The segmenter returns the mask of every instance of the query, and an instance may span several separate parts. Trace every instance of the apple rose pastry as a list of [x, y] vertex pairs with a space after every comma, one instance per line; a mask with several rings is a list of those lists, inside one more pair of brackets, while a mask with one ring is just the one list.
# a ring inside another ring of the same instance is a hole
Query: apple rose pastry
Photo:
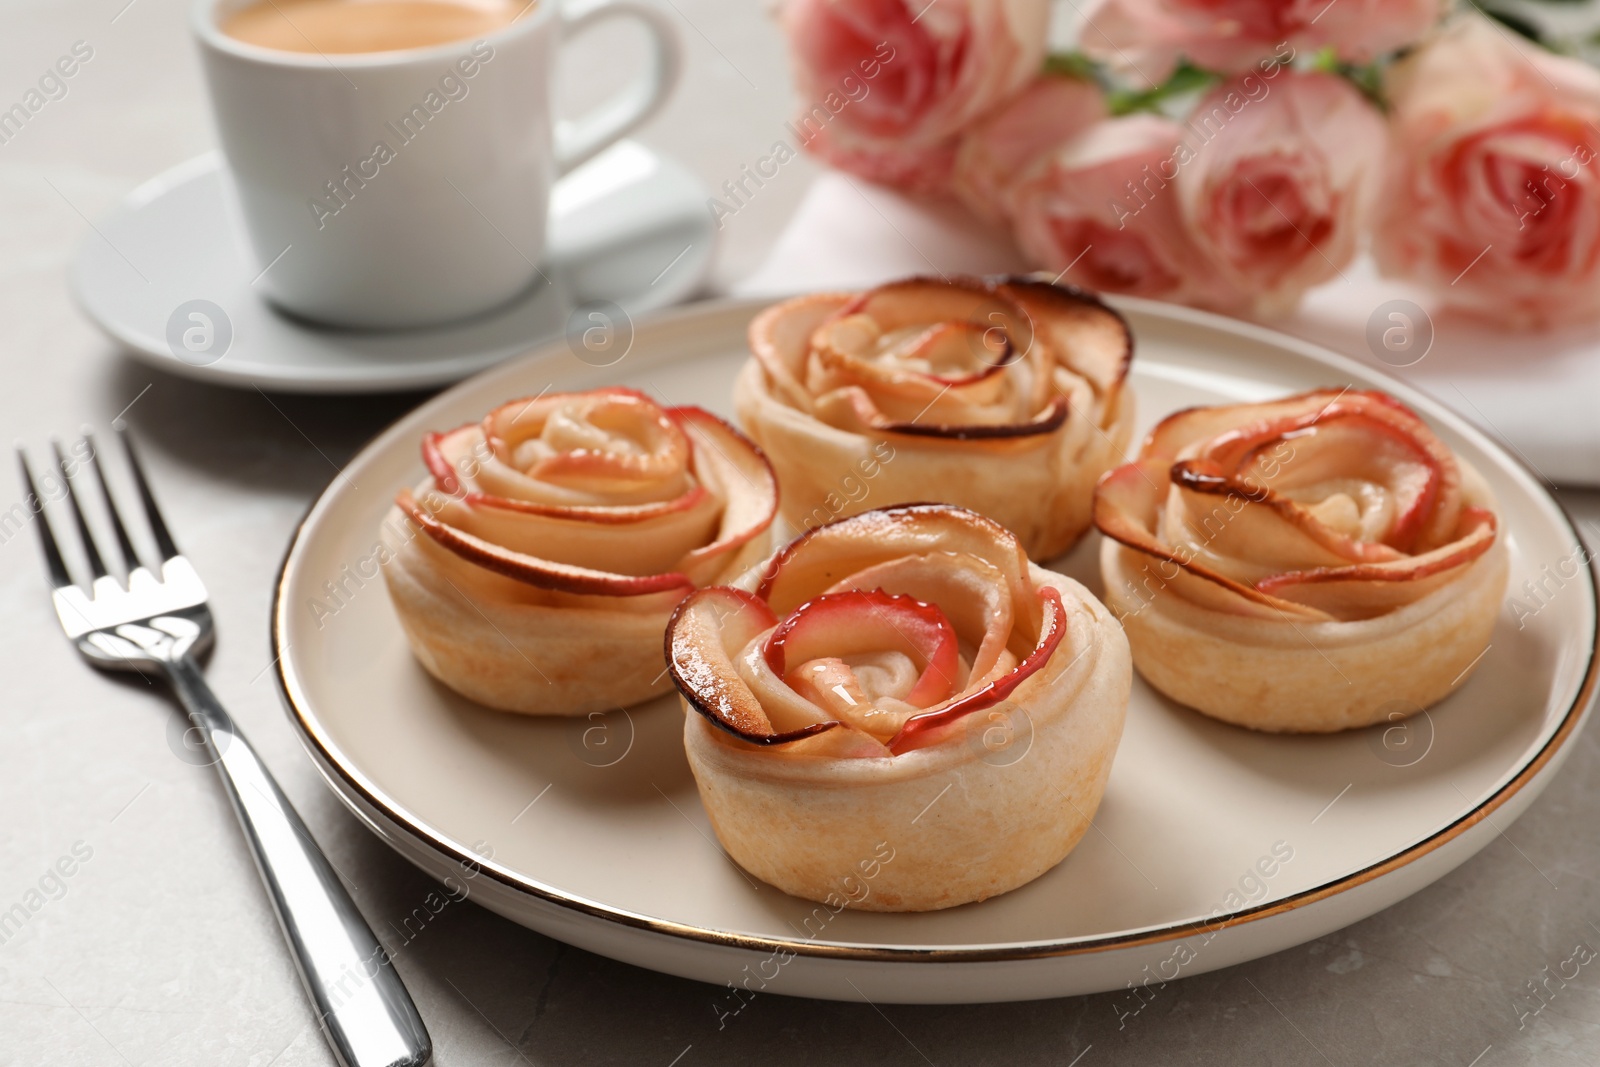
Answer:
[[761, 452], [733, 428], [698, 407], [664, 408], [630, 388], [610, 388], [509, 401], [479, 422], [425, 437], [421, 451], [430, 476], [414, 489], [402, 490], [383, 530], [386, 581], [414, 654], [431, 675], [469, 699], [495, 708], [532, 714], [575, 715], [629, 705], [671, 688], [662, 659], [662, 634], [673, 609], [692, 589], [733, 577], [766, 554], [776, 503], [776, 481]]
[[1094, 522], [1107, 537], [1100, 556], [1108, 603], [1124, 622], [1140, 674], [1169, 697], [1219, 719], [1266, 731], [1330, 732], [1395, 718], [1439, 701], [1461, 683], [1484, 652], [1508, 582], [1508, 555], [1499, 537], [1495, 501], [1483, 477], [1449, 450], [1411, 409], [1381, 392], [1319, 390], [1273, 402], [1188, 409], [1158, 424], [1136, 460], [1108, 474], [1097, 491]]
[[1132, 337], [1120, 316], [1093, 297], [1075, 289], [1026, 278], [990, 280], [912, 278], [860, 293], [829, 293], [800, 297], [765, 310], [748, 331], [753, 355], [736, 380], [735, 401], [741, 424], [771, 458], [783, 487], [785, 518], [800, 529], [875, 507], [918, 501], [942, 501], [975, 510], [1014, 531], [1032, 559], [1049, 559], [1065, 551], [1088, 528], [1094, 482], [1122, 458], [1131, 433], [1133, 403], [1124, 383], [1132, 353]]
[[1025, 884], [1059, 863], [1082, 837], [1102, 797], [1125, 716], [1132, 677], [1127, 643], [1112, 614], [1076, 581], [1031, 564], [1013, 534], [973, 512], [942, 504], [875, 510], [814, 529], [732, 585], [698, 590], [681, 603], [667, 631], [668, 666], [688, 708], [684, 738], [690, 764], [715, 832], [732, 858], [756, 877], [794, 896], [878, 911], [924, 911], [981, 900]]

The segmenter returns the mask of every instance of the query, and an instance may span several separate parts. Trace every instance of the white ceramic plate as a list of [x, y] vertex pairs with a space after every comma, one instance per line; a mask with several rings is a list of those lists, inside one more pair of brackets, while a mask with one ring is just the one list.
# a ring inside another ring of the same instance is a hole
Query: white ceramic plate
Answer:
[[[470, 421], [509, 397], [620, 382], [726, 413], [748, 321], [757, 302], [706, 304], [641, 324], [627, 359], [599, 373], [556, 345], [485, 373], [428, 402], [369, 444], [313, 507], [286, 555], [273, 615], [281, 688], [308, 750], [338, 795], [401, 854], [500, 914], [577, 946], [642, 966], [723, 985], [814, 997], [902, 1002], [963, 1002], [1041, 998], [1112, 989], [1206, 971], [1288, 948], [1372, 914], [1439, 878], [1492, 840], [1546, 785], [1569, 750], [1596, 691], [1596, 586], [1572, 525], [1534, 479], [1476, 429], [1420, 394], [1351, 361], [1256, 327], [1172, 306], [1120, 300], [1138, 340], [1132, 380], [1144, 426], [1180, 406], [1266, 398], [1321, 385], [1381, 386], [1416, 406], [1449, 445], [1486, 474], [1505, 511], [1514, 592], [1536, 578], [1546, 591], [1503, 613], [1489, 650], [1463, 690], [1406, 726], [1325, 737], [1267, 736], [1225, 726], [1169, 703], [1136, 680], [1124, 739], [1094, 829], [1059, 867], [1017, 891], [982, 903], [919, 916], [828, 911], [751, 881], [725, 857], [712, 836], [681, 748], [681, 712], [672, 698], [591, 720], [545, 721], [484, 710], [453, 696], [412, 661], [376, 567], [376, 528], [395, 490], [421, 477], [420, 435]], [[1097, 587], [1094, 534], [1059, 567]], [[463, 865], [484, 856], [481, 876], [465, 881]]]
[[[667, 306], [691, 296], [705, 279], [715, 240], [703, 184], [681, 165], [625, 139], [562, 178], [553, 191], [543, 281], [508, 306], [468, 320], [426, 330], [370, 331], [324, 328], [278, 313], [260, 297], [254, 283], [262, 272], [240, 231], [221, 154], [209, 153], [173, 168], [135, 189], [86, 236], [71, 265], [71, 286], [78, 303], [97, 325], [139, 359], [173, 373], [216, 384], [303, 393], [381, 392], [424, 388], [450, 383], [528, 350], [530, 346], [571, 328], [575, 308], [582, 307], [580, 331], [592, 309], [613, 320]], [[190, 353], [179, 341], [190, 310], [200, 310], [215, 321], [206, 350]]]

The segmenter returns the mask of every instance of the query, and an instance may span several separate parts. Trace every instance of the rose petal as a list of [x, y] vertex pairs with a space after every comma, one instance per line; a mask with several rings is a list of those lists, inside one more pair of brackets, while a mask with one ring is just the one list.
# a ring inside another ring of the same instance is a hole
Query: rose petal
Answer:
[[865, 513], [812, 529], [779, 552], [765, 567], [757, 593], [776, 613], [787, 614], [810, 596], [806, 591], [828, 587], [838, 578], [900, 557], [945, 552], [973, 555], [995, 567], [1014, 603], [1021, 604], [1031, 617], [1024, 620], [1029, 625], [1037, 624], [1037, 608], [1028, 594], [1027, 559], [1015, 537], [999, 525], [966, 510], [936, 504], [902, 506]]
[[949, 621], [937, 606], [910, 597], [874, 591], [855, 591], [820, 595], [796, 607], [775, 628], [765, 642], [765, 656], [774, 673], [783, 676], [793, 667], [812, 660], [871, 651], [897, 651], [909, 657], [920, 666], [916, 684], [900, 699], [921, 709], [947, 698], [957, 684], [957, 639]]
[[442, 523], [418, 504], [410, 490], [401, 490], [395, 502], [411, 521], [436, 542], [464, 560], [505, 576], [539, 587], [576, 593], [632, 596], [674, 589], [690, 590], [694, 584], [680, 573], [629, 576], [529, 557]]
[[944, 706], [910, 717], [889, 744], [890, 751], [899, 754], [926, 745], [935, 730], [971, 713], [998, 704], [1042, 667], [1056, 654], [1065, 631], [1065, 611], [1059, 593], [1053, 588], [1045, 587], [1036, 590], [1041, 606], [1042, 624], [1037, 645], [1017, 666], [1005, 675], [975, 690], [964, 693]]
[[1317, 609], [1278, 598], [1228, 576], [1163, 543], [1154, 531], [1170, 468], [1158, 460], [1143, 460], [1121, 466], [1104, 477], [1097, 489], [1094, 506], [1094, 523], [1104, 535], [1148, 556], [1155, 564], [1156, 588], [1171, 587], [1179, 596], [1212, 610], [1258, 618], [1324, 620], [1332, 617]]
[[1463, 527], [1457, 540], [1422, 555], [1386, 562], [1285, 572], [1256, 583], [1258, 588], [1272, 595], [1316, 607], [1338, 618], [1357, 619], [1383, 614], [1417, 601], [1459, 576], [1459, 571], [1485, 554], [1494, 545], [1498, 525], [1492, 512], [1474, 507], [1463, 510]]
[[819, 722], [783, 733], [775, 732], [770, 719], [741, 676], [732, 659], [737, 652], [778, 621], [764, 602], [732, 587], [712, 587], [694, 592], [679, 605], [667, 627], [665, 652], [670, 675], [692, 707], [716, 726], [748, 742], [767, 745], [799, 740], [838, 726], [838, 722]]

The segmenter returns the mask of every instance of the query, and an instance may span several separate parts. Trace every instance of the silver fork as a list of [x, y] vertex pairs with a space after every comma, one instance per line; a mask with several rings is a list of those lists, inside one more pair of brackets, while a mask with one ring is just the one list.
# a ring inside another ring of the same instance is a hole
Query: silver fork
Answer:
[[53, 446], [57, 471], [71, 507], [92, 578], [87, 589], [74, 583], [44, 511], [25, 453], [18, 448], [29, 504], [37, 519], [57, 616], [69, 639], [90, 663], [101, 669], [147, 671], [163, 676], [177, 695], [220, 774], [323, 1030], [343, 1067], [420, 1067], [431, 1060], [431, 1043], [423, 1023], [396, 970], [329, 863], [260, 759], [209, 688], [196, 657], [212, 643], [214, 625], [202, 579], [177, 549], [156, 504], [131, 442], [119, 433], [160, 561], [153, 570], [141, 562], [107, 485], [92, 439], [85, 437], [87, 462], [109, 518], [127, 579], [125, 587], [107, 568], [86, 520], [69, 467], [58, 445]]

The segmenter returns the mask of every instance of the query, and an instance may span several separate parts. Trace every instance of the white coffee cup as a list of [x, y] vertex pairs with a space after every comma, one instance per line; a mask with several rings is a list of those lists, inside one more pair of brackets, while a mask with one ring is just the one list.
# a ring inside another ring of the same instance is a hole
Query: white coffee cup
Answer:
[[[679, 74], [680, 52], [670, 17], [648, 0], [541, 0], [513, 23], [480, 39], [399, 51], [327, 55], [266, 49], [225, 35], [221, 23], [248, 0], [197, 0], [191, 11], [221, 142], [260, 275], [254, 286], [283, 310], [319, 322], [354, 328], [400, 328], [442, 323], [492, 309], [547, 281], [541, 270], [549, 196], [554, 180], [648, 119], [663, 103]], [[614, 15], [638, 18], [650, 32], [654, 48], [647, 69], [607, 104], [572, 122], [553, 123], [550, 98], [555, 52], [561, 39]]]

